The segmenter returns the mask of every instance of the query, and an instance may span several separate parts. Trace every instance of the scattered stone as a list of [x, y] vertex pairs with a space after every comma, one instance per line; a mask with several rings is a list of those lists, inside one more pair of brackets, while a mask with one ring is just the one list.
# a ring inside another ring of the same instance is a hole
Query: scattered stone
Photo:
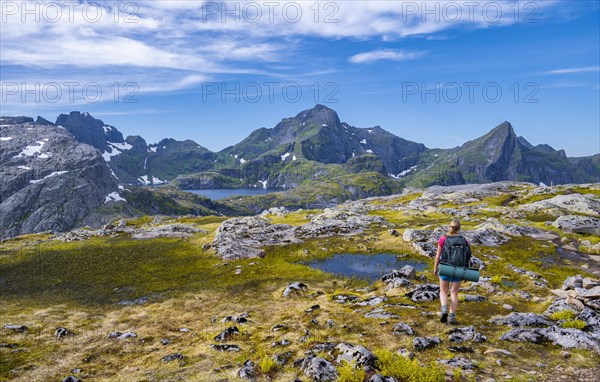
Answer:
[[235, 326], [234, 326], [224, 330], [216, 336], [214, 338], [215, 341], [224, 342], [232, 340], [234, 336], [240, 335], [239, 334], [239, 329]]
[[414, 353], [410, 352], [409, 350], [405, 348], [401, 348], [396, 352], [400, 355], [404, 357], [412, 360], [415, 356]]
[[447, 332], [449, 341], [458, 343], [468, 341], [473, 341], [478, 343], [487, 341], [487, 338], [483, 335], [475, 330], [474, 326], [467, 326], [469, 327], [455, 328]]
[[292, 351], [288, 351], [283, 353], [277, 354], [273, 357], [274, 360], [278, 365], [283, 366], [287, 364], [293, 355]]
[[386, 287], [385, 290], [388, 291], [393, 289], [402, 288], [411, 288], [415, 285], [412, 282], [405, 278], [395, 278], [388, 282]]
[[338, 294], [339, 295], [335, 295], [332, 297], [332, 301], [337, 303], [344, 304], [350, 302], [355, 302], [361, 299], [360, 298], [360, 297], [354, 295], [350, 295]]
[[216, 351], [225, 352], [238, 352], [242, 349], [237, 345], [229, 344], [212, 344], [208, 346]]
[[14, 343], [0, 343], [0, 348], [8, 348], [13, 349], [18, 348], [18, 344]]
[[571, 357], [571, 353], [567, 351], [562, 351], [559, 353], [563, 358], [567, 359]]
[[356, 305], [361, 306], [374, 306], [382, 303], [388, 301], [388, 297], [382, 297], [374, 296], [361, 301], [356, 303]]
[[303, 283], [299, 282], [293, 282], [288, 285], [284, 291], [283, 294], [284, 297], [287, 297], [300, 294], [308, 289], [307, 285]]
[[276, 324], [272, 329], [272, 331], [280, 331], [286, 329], [287, 329], [287, 325], [280, 323], [281, 324]]
[[402, 322], [398, 322], [393, 326], [392, 331], [393, 334], [396, 335], [404, 334], [413, 335], [415, 334], [415, 332], [411, 326], [406, 323]]
[[396, 319], [400, 318], [399, 316], [390, 312], [385, 311], [383, 308], [378, 308], [369, 312], [364, 315], [365, 318], [388, 319]]
[[27, 331], [27, 326], [23, 325], [6, 324], [4, 327], [6, 329], [15, 331], [21, 333], [23, 333]]
[[179, 353], [172, 353], [174, 354], [170, 354], [163, 357], [161, 359], [162, 362], [170, 362], [176, 360], [183, 360], [187, 357]]
[[255, 363], [249, 360], [246, 360], [243, 365], [243, 366], [238, 372], [238, 376], [243, 379], [251, 381], [257, 380], [256, 379]]
[[61, 381], [64, 382], [81, 382], [79, 381], [81, 380], [74, 376], [67, 376]]
[[334, 320], [330, 319], [329, 318], [326, 322], [325, 326], [329, 328], [331, 328], [335, 326], [336, 326], [336, 324]]
[[73, 335], [74, 334], [67, 329], [63, 327], [59, 327], [55, 330], [54, 335], [57, 339], [60, 339], [64, 337], [69, 335]]
[[167, 345], [171, 343], [172, 342], [168, 339], [164, 338], [163, 337], [160, 341], [162, 345], [166, 346]]
[[485, 296], [477, 295], [470, 295], [466, 294], [468, 295], [464, 295], [464, 302], [481, 302], [486, 300], [486, 298]]
[[392, 282], [395, 278], [413, 279], [416, 275], [416, 271], [414, 267], [410, 265], [404, 265], [400, 270], [396, 269], [389, 273], [382, 276], [381, 280], [386, 284]]
[[336, 369], [330, 362], [323, 358], [319, 357], [310, 356], [305, 358], [302, 362], [301, 369], [306, 377], [312, 378], [313, 381], [318, 382], [333, 382], [338, 378], [338, 374]]
[[186, 327], [178, 329], [180, 332], [188, 332], [192, 331], [188, 328], [184, 328]]
[[458, 367], [464, 370], [473, 370], [477, 368], [477, 366], [470, 360], [464, 357], [455, 357], [449, 360], [438, 360], [439, 363], [444, 364], [451, 367]]
[[137, 337], [137, 334], [134, 332], [130, 331], [124, 332], [114, 331], [109, 334], [108, 338], [113, 338], [121, 340], [129, 338], [133, 338]]
[[498, 325], [507, 325], [513, 327], [517, 327], [534, 326], [539, 327], [550, 326], [554, 324], [549, 320], [543, 316], [538, 314], [530, 313], [521, 313], [513, 312], [506, 316], [493, 318], [487, 321]]
[[413, 345], [416, 351], [422, 351], [426, 349], [434, 347], [439, 344], [441, 343], [441, 341], [439, 337], [435, 336], [436, 337], [417, 337], [413, 339]]
[[400, 234], [397, 230], [393, 229], [390, 229], [388, 232], [391, 236], [398, 237], [400, 236]]
[[271, 346], [274, 347], [283, 347], [288, 346], [292, 343], [290, 341], [286, 339], [282, 339], [282, 340], [274, 342], [272, 342]]
[[221, 322], [224, 323], [231, 322], [239, 324], [243, 324], [248, 322], [249, 313], [242, 313], [241, 315], [237, 316], [228, 316], [222, 319]]
[[307, 313], [312, 313], [313, 311], [320, 310], [320, 305], [316, 304], [314, 305], [313, 305], [308, 309], [304, 311]]
[[509, 304], [503, 304], [503, 306], [502, 307], [507, 310], [514, 310], [515, 308]]
[[345, 361], [349, 364], [353, 364], [357, 366], [369, 366], [373, 367], [375, 362], [376, 358], [371, 352], [361, 345], [353, 345], [346, 343], [340, 343], [335, 348], [338, 353], [336, 360], [337, 363], [342, 363], [340, 362]]
[[586, 323], [587, 326], [591, 326], [600, 325], [600, 314], [591, 309], [586, 307], [576, 318]]

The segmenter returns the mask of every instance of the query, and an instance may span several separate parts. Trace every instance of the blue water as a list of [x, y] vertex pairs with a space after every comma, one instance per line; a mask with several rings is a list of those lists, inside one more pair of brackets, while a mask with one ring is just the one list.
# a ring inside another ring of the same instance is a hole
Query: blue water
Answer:
[[275, 192], [281, 191], [280, 189], [266, 188], [268, 189], [260, 188], [237, 188], [233, 189], [208, 189], [188, 190], [184, 190], [186, 191], [205, 196], [213, 200], [217, 200], [225, 198], [232, 196], [245, 196], [260, 195]]
[[416, 271], [421, 271], [427, 268], [428, 264], [422, 261], [406, 260], [399, 259], [393, 254], [382, 253], [373, 255], [359, 254], [337, 254], [329, 258], [307, 262], [306, 264], [312, 268], [335, 274], [339, 276], [354, 277], [373, 282], [379, 279], [385, 274], [390, 272], [394, 269], [399, 269], [405, 265], [410, 265], [414, 267]]

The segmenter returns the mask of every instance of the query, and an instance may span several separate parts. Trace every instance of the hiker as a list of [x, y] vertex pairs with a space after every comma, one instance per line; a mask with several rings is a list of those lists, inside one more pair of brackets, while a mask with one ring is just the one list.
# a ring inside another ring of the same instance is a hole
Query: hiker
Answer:
[[[459, 234], [460, 230], [461, 224], [459, 219], [453, 219], [450, 223], [450, 228], [448, 234], [441, 237], [438, 242], [438, 246], [436, 256], [434, 262], [434, 274], [440, 277], [441, 323], [456, 324], [456, 311], [458, 303], [458, 295], [462, 279], [439, 275], [439, 262], [461, 266], [467, 266], [471, 255], [471, 251], [468, 243], [464, 237]], [[448, 292], [450, 288], [450, 307], [448, 310]], [[457, 257], [462, 260], [456, 261]], [[450, 247], [453, 248], [451, 253]], [[458, 257], [456, 252], [458, 250]]]

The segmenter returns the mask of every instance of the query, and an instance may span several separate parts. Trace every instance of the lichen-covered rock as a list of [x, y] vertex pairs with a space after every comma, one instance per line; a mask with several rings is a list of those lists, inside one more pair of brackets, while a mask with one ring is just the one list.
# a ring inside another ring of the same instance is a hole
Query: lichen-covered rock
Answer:
[[170, 354], [163, 357], [161, 359], [162, 362], [170, 362], [176, 360], [183, 360], [187, 357], [180, 353], [172, 353], [174, 354]]
[[349, 364], [353, 364], [357, 366], [369, 366], [373, 367], [376, 360], [376, 358], [373, 353], [372, 353], [362, 345], [353, 345], [346, 343], [339, 343], [335, 349], [338, 354], [336, 358], [336, 362], [340, 364], [343, 360]]
[[387, 319], [395, 319], [399, 318], [399, 316], [393, 313], [385, 311], [383, 308], [378, 308], [371, 311], [369, 312], [364, 315], [365, 318]]
[[483, 342], [487, 341], [487, 337], [476, 331], [473, 326], [467, 326], [469, 327], [455, 328], [447, 332], [449, 341], [458, 343], [468, 341], [479, 342]]
[[399, 322], [394, 325], [392, 329], [392, 333], [396, 335], [403, 334], [413, 335], [416, 333], [415, 332], [411, 326], [406, 323], [402, 322]]
[[238, 352], [241, 350], [239, 346], [234, 344], [212, 344], [208, 346], [214, 350], [221, 352]]
[[532, 313], [521, 313], [513, 312], [506, 316], [493, 318], [487, 321], [499, 325], [506, 325], [514, 327], [539, 326], [537, 327], [549, 326], [553, 324], [551, 321], [544, 317], [544, 316]]
[[536, 212], [543, 211], [547, 213], [551, 213], [557, 216], [566, 212], [569, 213], [581, 213], [594, 216], [600, 216], [600, 201], [594, 195], [588, 194], [576, 194], [562, 195], [557, 195], [551, 198], [524, 205], [517, 207], [520, 210], [531, 212]]
[[554, 313], [559, 312], [565, 310], [572, 310], [575, 314], [579, 314], [584, 308], [583, 304], [579, 301], [575, 299], [571, 298], [556, 298], [551, 304], [542, 314], [548, 317]]
[[538, 344], [546, 342], [551, 342], [554, 344], [568, 349], [573, 348], [588, 349], [600, 354], [600, 341], [588, 334], [578, 329], [568, 329], [560, 328], [556, 326], [545, 328], [534, 328], [530, 329], [518, 328], [513, 329], [501, 336], [499, 340], [520, 341], [528, 341]]
[[356, 303], [355, 305], [360, 306], [373, 306], [378, 305], [389, 300], [388, 299], [387, 297], [373, 296], [361, 301]]
[[320, 357], [308, 356], [303, 361], [301, 367], [302, 372], [303, 371], [304, 375], [310, 378], [315, 382], [333, 382], [338, 378], [338, 374], [335, 366], [325, 359]]
[[385, 283], [389, 283], [393, 281], [393, 280], [397, 278], [412, 279], [416, 276], [415, 268], [410, 265], [405, 265], [399, 270], [395, 269], [391, 272], [382, 276], [381, 280]]
[[574, 275], [576, 276], [571, 276], [566, 279], [565, 280], [562, 287], [563, 290], [573, 290], [576, 288], [582, 288], [583, 286], [583, 276], [579, 275]]
[[456, 367], [460, 368], [464, 370], [473, 370], [477, 368], [477, 365], [470, 360], [464, 357], [454, 357], [454, 358], [447, 360], [438, 360], [439, 363], [452, 367]]
[[433, 337], [417, 337], [413, 339], [413, 347], [418, 351], [422, 351], [426, 349], [431, 348], [441, 343], [441, 341], [439, 337], [435, 336]]
[[159, 226], [139, 229], [134, 231], [131, 238], [138, 239], [170, 238], [184, 238], [199, 233], [208, 233], [208, 231], [196, 228], [190, 225], [177, 223], [178, 224], [170, 224]]
[[439, 285], [435, 284], [420, 284], [412, 291], [407, 293], [406, 296], [411, 298], [415, 302], [433, 301], [439, 298]]
[[129, 338], [133, 338], [137, 337], [137, 334], [135, 332], [129, 331], [125, 332], [113, 331], [115, 332], [111, 332], [108, 337], [121, 340]]

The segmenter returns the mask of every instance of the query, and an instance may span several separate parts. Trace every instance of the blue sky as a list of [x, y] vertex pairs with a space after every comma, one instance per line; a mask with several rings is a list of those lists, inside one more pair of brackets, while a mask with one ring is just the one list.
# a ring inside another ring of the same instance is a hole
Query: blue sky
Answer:
[[[342, 120], [358, 127], [380, 126], [404, 138], [435, 148], [453, 147], [482, 135], [506, 119], [533, 144], [546, 143], [565, 150], [570, 157], [600, 153], [600, 9], [598, 1], [562, 1], [479, 1], [475, 2], [451, 1], [428, 2], [416, 1], [343, 1], [217, 2], [187, 1], [117, 2], [118, 7], [60, 2], [2, 2], [1, 41], [2, 115], [41, 115], [51, 120], [72, 110], [87, 111], [129, 135], [142, 135], [150, 144], [166, 137], [191, 139], [214, 151], [240, 141], [258, 127], [272, 127], [280, 121], [320, 102], [336, 110]], [[87, 85], [87, 100], [82, 97], [82, 88]], [[133, 92], [134, 103], [123, 102]]]

